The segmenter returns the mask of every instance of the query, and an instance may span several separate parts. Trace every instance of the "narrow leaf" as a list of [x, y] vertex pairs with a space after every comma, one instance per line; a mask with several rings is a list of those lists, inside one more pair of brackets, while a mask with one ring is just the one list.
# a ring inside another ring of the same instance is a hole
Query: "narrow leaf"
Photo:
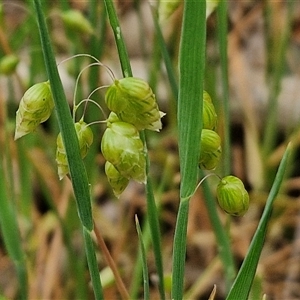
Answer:
[[142, 259], [143, 274], [144, 288], [144, 299], [146, 300], [150, 299], [149, 286], [149, 278], [148, 273], [147, 260], [145, 246], [143, 240], [142, 232], [140, 226], [137, 216], [136, 215], [135, 221], [136, 219], [136, 226], [139, 240], [140, 246], [141, 251], [140, 251]]
[[59, 76], [53, 51], [51, 45], [51, 43], [44, 16], [42, 10], [40, 0], [34, 0], [41, 41], [44, 57], [45, 64], [50, 82], [51, 89], [56, 110], [59, 126], [62, 136], [65, 148], [73, 186], [74, 191], [78, 208], [78, 212], [82, 223], [88, 230], [92, 230], [93, 226], [90, 193], [88, 181], [85, 168], [80, 155], [79, 146], [77, 136], [66, 97], [63, 88], [61, 80]]
[[266, 236], [267, 225], [271, 215], [272, 207], [274, 200], [275, 200], [282, 182], [286, 168], [289, 155], [291, 151], [291, 144], [289, 144], [282, 159], [280, 164], [272, 187], [267, 200], [266, 205], [254, 236], [250, 245], [249, 249], [233, 285], [226, 299], [229, 300], [233, 300], [238, 299], [242, 300], [247, 299], [250, 291], [255, 274], [259, 259], [264, 244], [265, 234]]
[[180, 45], [179, 86], [178, 113], [179, 148], [181, 180], [180, 195], [180, 204], [175, 231], [173, 255], [172, 292], [172, 298], [181, 300], [183, 296], [185, 256], [186, 252], [186, 233], [188, 217], [189, 204], [189, 200], [195, 189], [197, 181], [198, 167], [198, 162], [200, 150], [200, 142], [202, 126], [203, 94], [203, 85], [205, 65], [206, 20], [206, 1], [184, 1], [184, 8], [182, 32]]

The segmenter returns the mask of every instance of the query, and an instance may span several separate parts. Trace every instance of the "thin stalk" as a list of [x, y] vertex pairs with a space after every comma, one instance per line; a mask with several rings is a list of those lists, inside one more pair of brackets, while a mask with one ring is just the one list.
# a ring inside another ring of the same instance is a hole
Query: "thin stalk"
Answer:
[[114, 5], [112, 0], [104, 0], [108, 17], [109, 17], [110, 24], [114, 34], [116, 45], [118, 50], [119, 58], [123, 75], [125, 77], [132, 77], [132, 71], [129, 59], [127, 50], [123, 36], [119, 22]]
[[[161, 26], [159, 23], [157, 10], [153, 6], [151, 9], [155, 28], [155, 33], [156, 33], [155, 37], [156, 41], [154, 48], [156, 51], [160, 51], [159, 56], [159, 60], [158, 62], [160, 67], [161, 56], [162, 57], [165, 65], [168, 79], [173, 97], [171, 99], [169, 108], [168, 115], [167, 115], [170, 128], [176, 128], [176, 115], [178, 95], [178, 85], [175, 71], [174, 70], [167, 46], [163, 36]], [[157, 74], [157, 70], [153, 69], [153, 78]]]
[[287, 5], [287, 13], [285, 25], [281, 37], [279, 46], [276, 43], [276, 47], [279, 47], [277, 54], [274, 60], [274, 70], [272, 71], [273, 75], [271, 81], [270, 95], [269, 95], [267, 115], [267, 121], [264, 133], [263, 148], [263, 153], [265, 158], [269, 155], [271, 151], [274, 147], [276, 140], [277, 127], [278, 107], [278, 96], [280, 92], [281, 88], [281, 81], [284, 71], [286, 55], [286, 51], [291, 30], [291, 25], [294, 2], [289, 0], [286, 5]]
[[[102, 8], [101, 15], [99, 15], [98, 7], [99, 3], [98, 1], [89, 1], [89, 19], [93, 27], [98, 31], [97, 35], [91, 35], [89, 54], [99, 59], [101, 59], [102, 54], [104, 50], [104, 43], [106, 35], [105, 33], [106, 27], [106, 13], [104, 3], [102, 3]], [[91, 68], [90, 70], [88, 83], [89, 85], [89, 90], [92, 90], [99, 85], [99, 72], [98, 68]], [[96, 61], [91, 59], [92, 63]]]
[[[141, 278], [143, 271], [143, 262], [141, 244], [138, 250], [139, 254], [136, 260], [132, 277], [130, 291], [130, 295], [131, 299], [137, 299], [138, 297], [139, 292], [141, 284]], [[148, 253], [151, 243], [151, 235], [149, 223], [147, 218], [146, 218], [143, 223], [143, 244], [146, 252]]]
[[[159, 225], [159, 219], [155, 201], [154, 194], [152, 187], [151, 180], [147, 174], [146, 192], [147, 198], [147, 215], [149, 222], [152, 240], [155, 259], [156, 266], [159, 279], [159, 290], [161, 299], [165, 299], [163, 272], [162, 254], [161, 247], [161, 235]], [[117, 47], [123, 75], [125, 77], [129, 77], [133, 76], [129, 58], [117, 16], [112, 0], [105, 0], [106, 7], [111, 26], [115, 36], [115, 40]], [[146, 149], [146, 143], [145, 134], [143, 130], [140, 135]], [[146, 155], [147, 173], [148, 175], [149, 165], [149, 160], [148, 155]]]
[[223, 108], [224, 116], [224, 143], [223, 147], [224, 167], [224, 175], [229, 175], [231, 172], [231, 149], [230, 126], [230, 116], [229, 93], [228, 70], [227, 35], [228, 31], [227, 10], [227, 0], [221, 0], [218, 6], [217, 10], [218, 24], [217, 28], [218, 34], [219, 48], [221, 63], [222, 89]]
[[163, 59], [165, 63], [167, 73], [171, 88], [174, 99], [177, 101], [178, 95], [178, 86], [174, 70], [170, 56], [165, 42], [164, 39], [161, 28], [159, 24], [157, 13], [158, 12], [154, 10], [156, 9], [152, 7], [152, 9], [151, 9], [154, 22], [155, 29], [159, 47], [160, 47]]
[[[166, 162], [163, 168], [163, 174], [161, 178], [160, 184], [156, 190], [156, 196], [159, 200], [157, 201], [157, 205], [158, 213], [160, 212], [161, 204], [160, 206], [161, 202], [160, 200], [164, 190], [165, 190], [167, 183], [173, 168], [173, 159], [171, 158], [166, 160]], [[142, 270], [142, 259], [140, 255], [137, 259], [134, 270], [132, 283], [130, 291], [130, 295], [132, 299], [136, 299], [138, 294], [138, 292], [140, 285]], [[143, 223], [143, 242], [146, 253], [147, 253], [151, 243], [151, 233], [149, 223], [147, 215]], [[141, 249], [138, 250], [141, 251]]]
[[180, 46], [179, 69], [179, 87], [178, 112], [179, 151], [181, 178], [180, 195], [180, 202], [174, 237], [173, 260], [172, 283], [172, 299], [179, 300], [183, 299], [184, 283], [184, 273], [186, 249], [186, 240], [189, 203], [190, 198], [194, 192], [197, 182], [198, 164], [200, 149], [200, 143], [202, 127], [203, 93], [203, 86], [205, 66], [206, 24], [206, 1], [184, 1], [184, 7], [182, 31]]
[[123, 299], [130, 299], [129, 295], [125, 286], [122, 280], [117, 267], [106, 245], [101, 233], [98, 229], [95, 223], [94, 225], [94, 230], [97, 240], [98, 244], [102, 251], [104, 256], [107, 263], [114, 275], [115, 280], [118, 288], [118, 290]]
[[[147, 202], [147, 217], [149, 221], [151, 235], [155, 259], [156, 266], [159, 279], [159, 284], [158, 286], [161, 299], [164, 300], [165, 296], [164, 277], [162, 257], [161, 242], [161, 236], [159, 224], [158, 210], [156, 205], [151, 181], [148, 175], [147, 178], [146, 190]], [[147, 164], [149, 168], [149, 160], [147, 156]]]
[[137, 229], [140, 246], [140, 251], [142, 262], [143, 272], [144, 290], [144, 300], [148, 300], [150, 299], [149, 284], [149, 280], [147, 262], [146, 257], [146, 249], [144, 244], [142, 232], [141, 230], [137, 216], [136, 217], [136, 227]]
[[[96, 33], [90, 37], [89, 54], [99, 59], [100, 61], [104, 50], [107, 22], [106, 13], [104, 2], [94, 1], [89, 1], [89, 19]], [[94, 167], [95, 163], [95, 158], [99, 147], [98, 143], [93, 143], [89, 150], [89, 154], [85, 159], [85, 163], [88, 174], [92, 181], [94, 178], [97, 171]], [[100, 73], [98, 67], [94, 67], [89, 69], [88, 79], [87, 82], [89, 91], [93, 90], [100, 85]], [[88, 109], [88, 112], [85, 116], [86, 123], [90, 123], [98, 119], [99, 119], [99, 111], [94, 109]], [[95, 136], [99, 133], [99, 126], [90, 126]], [[100, 97], [98, 102], [101, 106], [104, 101], [102, 97]], [[91, 58], [90, 64], [96, 62]], [[99, 14], [99, 4], [101, 7], [101, 11]]]

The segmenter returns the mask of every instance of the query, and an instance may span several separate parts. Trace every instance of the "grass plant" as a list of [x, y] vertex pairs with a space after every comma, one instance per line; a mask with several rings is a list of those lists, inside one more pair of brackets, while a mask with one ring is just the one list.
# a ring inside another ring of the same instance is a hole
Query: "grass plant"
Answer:
[[[265, 245], [268, 241], [267, 228], [289, 210], [279, 212], [275, 200], [280, 196], [288, 197], [286, 187], [291, 173], [287, 174], [297, 149], [297, 126], [291, 137], [285, 136], [281, 145], [276, 145], [278, 102], [281, 84], [286, 71], [286, 55], [291, 31], [293, 5], [288, 2], [286, 22], [279, 37], [268, 37], [267, 47], [273, 47], [268, 67], [274, 74], [266, 72], [271, 86], [265, 132], [255, 140], [255, 155], [263, 164], [262, 180], [269, 184], [254, 185], [250, 191], [250, 212], [244, 217], [229, 216], [216, 204], [216, 181], [235, 172], [231, 131], [230, 72], [229, 34], [228, 17], [231, 5], [225, 0], [220, 0], [211, 17], [207, 15], [208, 0], [178, 2], [178, 8], [166, 6], [171, 12], [170, 19], [162, 20], [163, 1], [146, 9], [153, 24], [153, 40], [156, 44], [150, 50], [146, 48], [147, 28], [144, 19], [143, 1], [137, 1], [133, 9], [141, 26], [138, 33], [142, 59], [152, 63], [148, 72], [158, 103], [168, 114], [161, 120], [166, 127], [161, 132], [137, 131], [142, 142], [146, 173], [145, 185], [139, 185], [132, 181], [118, 200], [112, 200], [113, 195], [104, 170], [105, 159], [100, 150], [103, 128], [111, 126], [106, 118], [105, 88], [122, 78], [116, 78], [109, 61], [102, 64], [102, 59], [113, 57], [115, 63], [120, 65], [122, 77], [135, 77], [135, 65], [127, 46], [122, 16], [113, 0], [90, 1], [83, 16], [94, 32], [79, 34], [80, 26], [73, 32], [72, 25], [64, 30], [65, 45], [58, 37], [50, 22], [72, 8], [67, 2], [57, 3], [54, 10], [51, 4], [38, 0], [34, 0], [19, 7], [24, 14], [22, 30], [5, 32], [4, 7], [11, 5], [4, 2], [0, 8], [0, 54], [4, 57], [22, 47], [22, 40], [29, 39], [29, 61], [42, 60], [43, 64], [33, 64], [29, 71], [27, 83], [22, 80], [18, 69], [13, 69], [10, 74], [1, 75], [8, 78], [6, 95], [0, 93], [0, 203], [1, 255], [13, 264], [15, 272], [14, 282], [18, 282], [10, 295], [1, 285], [3, 299], [63, 298], [106, 299], [214, 299], [215, 294], [225, 299], [248, 299], [254, 285], [253, 295], [262, 295], [264, 280], [254, 280]], [[55, 109], [49, 120], [21, 140], [13, 141], [16, 101], [31, 86], [37, 82], [49, 80]], [[204, 127], [204, 90], [212, 90], [212, 103], [217, 107], [220, 124], [216, 130], [220, 131], [223, 155], [219, 166], [213, 171], [200, 170], [201, 134]], [[193, 240], [190, 233], [193, 229], [192, 221], [200, 227], [207, 223], [214, 236], [215, 253], [208, 262], [197, 257], [194, 269], [199, 276], [191, 281], [189, 258]], [[238, 268], [235, 246], [232, 242], [232, 229], [250, 220], [257, 217], [249, 246]], [[74, 125], [77, 116], [74, 112], [79, 99], [84, 99], [86, 107], [80, 110], [92, 129], [94, 140], [86, 159], [82, 159], [82, 144]], [[69, 72], [76, 87], [74, 103], [70, 104], [68, 91], [58, 67], [58, 57], [74, 57]], [[62, 137], [69, 173], [62, 181], [58, 179], [55, 161], [55, 142], [59, 131]], [[218, 45], [217, 58], [220, 69], [213, 68], [208, 54], [211, 35], [215, 38], [214, 45]], [[201, 219], [196, 222], [192, 218], [191, 200], [200, 206]], [[263, 10], [268, 19], [266, 33], [271, 35], [269, 26], [273, 20], [270, 13], [273, 4], [269, 3]], [[214, 287], [208, 279], [213, 278], [216, 270], [222, 271], [222, 277]], [[115, 279], [100, 281], [107, 267]], [[167, 103], [160, 103], [161, 83], [166, 91]], [[257, 193], [262, 193], [262, 188], [267, 194], [263, 204], [257, 202]], [[251, 112], [243, 112], [247, 119], [243, 124], [247, 133], [247, 120]], [[220, 72], [213, 79], [206, 80], [206, 75]], [[110, 83], [102, 73], [102, 69], [108, 71]], [[214, 22], [214, 34], [210, 35], [210, 24]], [[171, 34], [166, 33], [165, 24], [169, 24]], [[278, 48], [272, 43], [276, 38], [280, 41]], [[87, 91], [94, 99], [85, 99]], [[14, 79], [20, 91], [13, 88]], [[118, 122], [125, 123], [118, 114]], [[255, 209], [263, 211], [259, 217]], [[62, 255], [54, 263], [54, 256]], [[57, 268], [50, 273], [51, 265]], [[101, 110], [93, 110], [94, 104]]]

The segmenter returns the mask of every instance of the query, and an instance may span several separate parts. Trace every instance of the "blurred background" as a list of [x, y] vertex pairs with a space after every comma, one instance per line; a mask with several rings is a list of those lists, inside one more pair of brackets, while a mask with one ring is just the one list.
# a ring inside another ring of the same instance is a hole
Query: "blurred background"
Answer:
[[[222, 78], [217, 11], [213, 9], [207, 17], [207, 35], [206, 72], [204, 86], [211, 96], [219, 117], [218, 133], [224, 138], [224, 121], [223, 102], [229, 100], [230, 107], [230, 173], [241, 178], [250, 194], [250, 208], [245, 216], [231, 219], [220, 209], [220, 217], [230, 232], [232, 247], [237, 267], [242, 263], [261, 215], [279, 163], [287, 143], [292, 140], [296, 145], [283, 186], [276, 201], [254, 284], [252, 300], [263, 293], [270, 299], [300, 299], [300, 155], [299, 151], [300, 129], [300, 2], [294, 1], [228, 1], [227, 78]], [[28, 278], [28, 299], [93, 299], [83, 244], [82, 233], [69, 179], [59, 180], [55, 158], [58, 129], [55, 113], [33, 133], [14, 141], [15, 115], [24, 92], [33, 84], [47, 80], [34, 10], [30, 1], [6, 0], [0, 4], [0, 153], [3, 166], [2, 180], [2, 205], [11, 205], [19, 227], [21, 244], [25, 255]], [[178, 207], [180, 179], [177, 143], [176, 106], [153, 20], [156, 16], [157, 1], [131, 0], [115, 1], [122, 31], [127, 45], [134, 76], [147, 80], [155, 93], [161, 110], [165, 112], [162, 132], [146, 132], [151, 163], [150, 172], [160, 213], [163, 256], [166, 277], [171, 274], [173, 237]], [[115, 78], [122, 78], [118, 54], [102, 1], [42, 1], [62, 81], [71, 109], [97, 88], [111, 84], [112, 80], [104, 66], [87, 66], [95, 61], [85, 56], [69, 58], [82, 53], [94, 56], [113, 71]], [[100, 150], [101, 137], [106, 126], [98, 123], [93, 125], [94, 141], [85, 162], [91, 186], [94, 218], [117, 265], [127, 288], [137, 288], [137, 295], [142, 298], [142, 282], [135, 284], [133, 275], [137, 259], [138, 239], [133, 216], [138, 215], [140, 222], [144, 222], [146, 205], [143, 185], [131, 182], [119, 199], [114, 196], [104, 173], [104, 159]], [[214, 284], [218, 287], [215, 299], [225, 299], [225, 285], [222, 265], [218, 255], [218, 247], [203, 200], [201, 187], [191, 200], [189, 219], [185, 286], [190, 299], [208, 299]], [[178, 56], [182, 15], [182, 3], [172, 10], [165, 9], [166, 3], [162, 1], [158, 10], [160, 27], [173, 67], [174, 76], [178, 80]], [[14, 261], [7, 251], [4, 239], [0, 235], [0, 299], [20, 299], [16, 270]], [[90, 97], [102, 106], [104, 114], [90, 102], [84, 114], [86, 122], [104, 121], [108, 113], [104, 100], [105, 87], [94, 92]], [[98, 258], [106, 299], [119, 299], [115, 283], [99, 250]], [[158, 299], [157, 278], [151, 245], [148, 252], [148, 262], [151, 284], [151, 299]], [[229, 97], [225, 100], [223, 84], [228, 81]], [[215, 173], [224, 176], [224, 165], [220, 164]], [[76, 121], [82, 117], [83, 107], [76, 112]], [[211, 178], [208, 183], [215, 187], [218, 180]]]

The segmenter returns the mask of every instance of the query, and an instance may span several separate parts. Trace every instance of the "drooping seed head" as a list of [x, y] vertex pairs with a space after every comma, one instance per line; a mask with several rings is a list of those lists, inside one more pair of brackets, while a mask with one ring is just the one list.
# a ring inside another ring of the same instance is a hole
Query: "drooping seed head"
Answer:
[[203, 114], [202, 112], [203, 118], [203, 128], [206, 129], [215, 130], [217, 125], [217, 116], [214, 105], [213, 104], [209, 95], [206, 91], [204, 91], [203, 96]]
[[211, 103], [212, 103], [211, 97], [210, 96], [208, 92], [204, 90], [203, 91], [203, 100], [208, 102]]
[[81, 121], [75, 123], [75, 128], [77, 135], [79, 143], [80, 151], [82, 159], [83, 158], [86, 156], [88, 151], [90, 147], [93, 142], [93, 133], [91, 128], [85, 122]]
[[135, 126], [139, 130], [150, 129], [148, 130], [159, 131], [162, 127], [161, 119], [165, 114], [159, 111], [155, 95], [147, 82], [141, 79], [134, 77], [127, 77], [116, 81], [106, 90], [105, 101], [108, 107], [111, 111], [115, 112], [121, 121], [129, 123]]
[[16, 119], [15, 140], [35, 130], [39, 124], [45, 122], [50, 116], [54, 106], [49, 81], [40, 83], [34, 85], [27, 90], [20, 101], [19, 108], [16, 113]]
[[113, 164], [112, 164], [108, 161], [106, 161], [105, 166], [105, 172], [107, 176], [109, 182], [111, 186], [116, 197], [119, 197], [123, 191], [124, 191], [127, 186], [129, 182], [129, 179], [121, 175], [121, 173], [115, 168]]
[[9, 75], [10, 75], [15, 72], [17, 66], [19, 62], [19, 58], [14, 54], [10, 54], [2, 57], [0, 61], [0, 74]]
[[133, 125], [125, 122], [114, 122], [112, 123], [108, 123], [108, 127], [105, 131], [103, 135], [101, 143], [101, 147], [102, 153], [106, 160], [113, 164], [117, 170], [121, 173], [121, 175], [129, 179], [131, 178], [141, 183], [145, 183], [146, 179], [146, 165], [145, 152], [143, 143], [140, 138], [138, 131]]
[[249, 207], [249, 195], [244, 186], [243, 182], [238, 178], [234, 176], [230, 175], [223, 178], [219, 183], [217, 187], [217, 196], [218, 202], [221, 208], [226, 212], [231, 215], [237, 216], [241, 216], [245, 214]]
[[75, 9], [72, 9], [61, 12], [61, 17], [65, 25], [71, 30], [79, 34], [85, 34], [89, 35], [93, 34], [94, 31], [92, 26], [88, 19], [81, 13], [81, 11]]
[[[81, 158], [84, 158], [86, 156], [89, 149], [93, 141], [93, 133], [90, 127], [82, 120], [74, 124], [78, 139], [80, 151]], [[61, 179], [66, 175], [69, 173], [69, 168], [67, 160], [65, 148], [63, 142], [61, 133], [58, 134], [57, 141], [56, 160], [58, 167], [58, 174], [60, 179]]]
[[201, 135], [201, 141], [200, 152], [199, 165], [201, 169], [211, 170], [215, 168], [218, 164], [222, 153], [221, 144], [221, 140], [218, 134], [212, 130], [204, 129], [203, 128]]
[[172, 1], [160, 1], [159, 4], [158, 11], [159, 19], [162, 21], [164, 21], [168, 19], [177, 9], [182, 2], [181, 0], [174, 0]]

